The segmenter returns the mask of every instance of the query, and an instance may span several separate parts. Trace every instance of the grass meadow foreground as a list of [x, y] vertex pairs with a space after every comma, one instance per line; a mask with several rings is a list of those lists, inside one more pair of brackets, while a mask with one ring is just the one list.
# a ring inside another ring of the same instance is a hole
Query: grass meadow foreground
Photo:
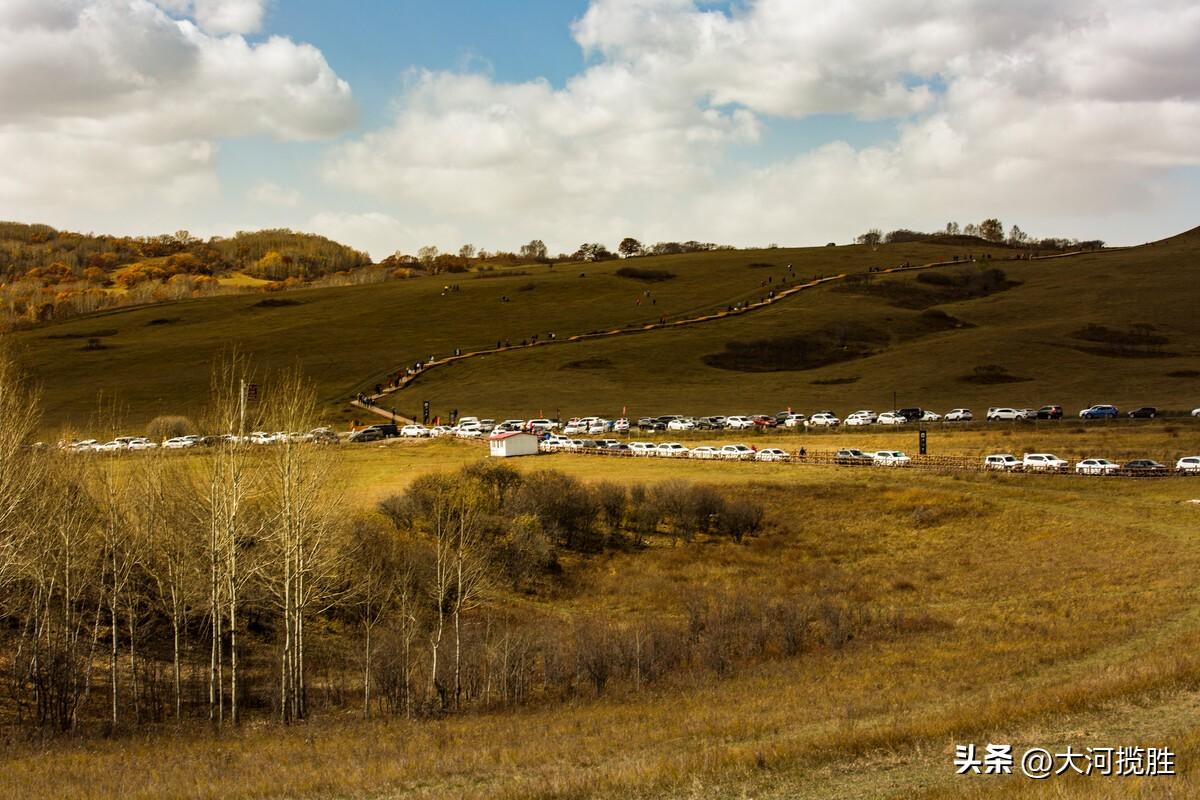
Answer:
[[[1185, 479], [1152, 481], [946, 474], [744, 464], [679, 463], [560, 455], [512, 462], [527, 477], [548, 467], [590, 482], [656, 485], [679, 479], [718, 484], [728, 495], [754, 498], [767, 510], [763, 529], [739, 543], [713, 535], [648, 537], [641, 547], [565, 556], [555, 588], [518, 592], [495, 587], [487, 600], [533, 617], [630, 628], [652, 619], [695, 620], [698, 589], [735, 609], [742, 598], [835, 598], [843, 616], [811, 623], [826, 628], [820, 645], [789, 654], [773, 643], [767, 657], [711, 669], [685, 669], [645, 686], [615, 680], [552, 702], [549, 696], [510, 710], [488, 708], [418, 720], [361, 721], [355, 712], [331, 706], [287, 727], [249, 718], [240, 728], [213, 733], [201, 722], [157, 726], [108, 738], [66, 737], [37, 742], [18, 729], [9, 729], [0, 761], [0, 796], [25, 798], [190, 797], [738, 798], [1179, 797], [1196, 795], [1200, 779], [1193, 765], [1200, 746], [1200, 550], [1199, 483]], [[1010, 742], [1018, 747], [1169, 746], [1176, 751], [1179, 776], [1147, 779], [1057, 776], [1041, 783], [1011, 776], [955, 776], [952, 760], [956, 743]], [[475, 444], [430, 442], [382, 448], [341, 449], [339, 470], [348, 485], [347, 505], [366, 506], [408, 486], [422, 473], [476, 462], [484, 451]], [[1161, 449], [1176, 446], [1160, 428], [1129, 433], [1129, 448]], [[769, 622], [753, 616], [740, 622], [750, 631]], [[311, 695], [330, 691], [315, 674]]]

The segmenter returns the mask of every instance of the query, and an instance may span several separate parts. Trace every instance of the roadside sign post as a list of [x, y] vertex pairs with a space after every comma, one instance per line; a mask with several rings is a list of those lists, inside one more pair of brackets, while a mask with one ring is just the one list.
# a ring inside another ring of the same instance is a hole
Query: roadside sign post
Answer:
[[[428, 424], [430, 417], [430, 401], [426, 400], [423, 403], [423, 424]], [[394, 411], [393, 414], [394, 417]]]
[[923, 456], [927, 455], [927, 430], [921, 429], [919, 432], [919, 454]]

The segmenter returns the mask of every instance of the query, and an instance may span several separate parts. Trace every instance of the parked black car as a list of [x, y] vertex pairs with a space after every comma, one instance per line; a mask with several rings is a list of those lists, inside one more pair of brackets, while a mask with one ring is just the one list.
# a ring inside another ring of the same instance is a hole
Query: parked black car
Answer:
[[1136, 419], [1152, 419], [1157, 417], [1159, 411], [1154, 407], [1141, 407], [1128, 412], [1128, 417]]
[[874, 457], [860, 450], [852, 448], [839, 449], [835, 454], [835, 462], [838, 464], [859, 466], [874, 464]]
[[1129, 473], [1148, 475], [1166, 474], [1168, 470], [1166, 466], [1160, 463], [1150, 459], [1138, 459], [1129, 462], [1122, 466], [1122, 470]]
[[385, 438], [382, 432], [376, 427], [369, 427], [351, 434], [348, 441], [356, 443], [378, 441]]
[[1058, 420], [1062, 419], [1064, 412], [1062, 406], [1058, 405], [1047, 405], [1038, 409], [1036, 413], [1036, 419], [1043, 420]]
[[911, 407], [909, 408], [901, 408], [895, 413], [899, 416], [902, 417], [908, 422], [916, 422], [921, 420], [924, 415], [924, 410], [918, 407]]
[[363, 430], [376, 430], [381, 434], [381, 438], [393, 438], [399, 436], [399, 429], [396, 424], [386, 423], [383, 423], [370, 426]]

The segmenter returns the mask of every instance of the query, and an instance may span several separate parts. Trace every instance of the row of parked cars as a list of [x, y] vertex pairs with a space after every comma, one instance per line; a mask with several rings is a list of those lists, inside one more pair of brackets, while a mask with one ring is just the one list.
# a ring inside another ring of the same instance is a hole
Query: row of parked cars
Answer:
[[[832, 410], [817, 411], [809, 415], [789, 410], [775, 414], [690, 416], [672, 414], [631, 420], [627, 418], [610, 419], [594, 416], [572, 418], [564, 422], [551, 418], [497, 420], [463, 416], [454, 426], [436, 426], [410, 425], [387, 432], [392, 426], [371, 426], [382, 431], [378, 438], [395, 437], [455, 436], [461, 438], [478, 438], [497, 432], [525, 430], [539, 434], [557, 433], [566, 436], [592, 436], [636, 430], [648, 432], [681, 432], [697, 430], [749, 430], [763, 428], [811, 428], [854, 427], [875, 425], [894, 426], [915, 423], [955, 423], [970, 422], [976, 419], [971, 409], [960, 406], [942, 414], [915, 406], [880, 413], [866, 409], [855, 411], [842, 417]], [[1051, 404], [1040, 408], [990, 407], [983, 418], [988, 421], [1058, 420], [1064, 417], [1063, 406]], [[1109, 419], [1122, 416], [1115, 405], [1102, 404], [1091, 406], [1078, 412], [1081, 419]], [[1160, 415], [1156, 407], [1145, 406], [1126, 412], [1125, 416], [1134, 419], [1153, 419]], [[374, 434], [368, 434], [355, 440], [374, 441]], [[1192, 410], [1192, 416], [1200, 417], [1200, 408]]]
[[[1064, 416], [1064, 408], [1059, 405], [1047, 405], [1035, 410], [1031, 408], [999, 407], [988, 408], [986, 417], [988, 421], [1032, 420], [1061, 420]], [[1088, 420], [1105, 419], [1114, 419], [1122, 416], [1118, 408], [1110, 404], [1096, 404], [1080, 410], [1078, 415], [1080, 419]], [[1123, 415], [1131, 419], [1153, 419], [1158, 417], [1160, 413], [1158, 407], [1142, 406], [1128, 411]], [[1200, 417], [1200, 407], [1190, 412], [1193, 417]]]
[[[1029, 453], [1018, 459], [1013, 454], [995, 454], [986, 456], [984, 462], [985, 468], [1002, 471], [1050, 472], [1067, 472], [1071, 466], [1070, 462], [1051, 453]], [[1076, 474], [1091, 475], [1131, 474], [1162, 475], [1171, 471], [1168, 466], [1151, 459], [1135, 459], [1121, 463], [1098, 457], [1081, 459], [1073, 466]], [[1173, 469], [1179, 473], [1200, 473], [1200, 456], [1189, 456], [1178, 459]]]
[[[541, 441], [540, 448], [545, 452], [603, 450], [626, 452], [636, 456], [771, 462], [802, 460], [806, 457], [804, 451], [793, 454], [779, 448], [758, 449], [744, 444], [730, 444], [719, 446], [702, 445], [690, 448], [679, 442], [623, 442], [613, 439], [575, 439], [553, 434]], [[1029, 453], [1019, 459], [1011, 454], [993, 454], [985, 457], [984, 465], [986, 469], [1015, 472], [1065, 472], [1071, 467], [1070, 462], [1050, 453]], [[1121, 463], [1102, 458], [1085, 458], [1075, 464], [1075, 472], [1082, 475], [1135, 474], [1153, 475], [1170, 473], [1168, 466], [1150, 459], [1136, 459]], [[866, 451], [855, 448], [841, 448], [834, 453], [834, 463], [853, 467], [859, 465], [908, 466], [912, 461], [911, 457], [899, 450]], [[1179, 458], [1174, 467], [1176, 472], [1200, 474], [1200, 455]]]
[[107, 442], [100, 442], [94, 439], [60, 441], [57, 445], [60, 449], [78, 453], [101, 452], [143, 451], [157, 449], [177, 450], [213, 446], [223, 443], [245, 443], [257, 445], [265, 445], [289, 442], [338, 443], [340, 437], [329, 427], [320, 427], [307, 432], [268, 432], [258, 431], [243, 435], [230, 434], [220, 435], [190, 435], [168, 438], [159, 443], [143, 436], [121, 436]]
[[636, 456], [645, 456], [750, 461], [784, 461], [790, 459], [790, 454], [779, 448], [757, 448], [743, 444], [728, 444], [720, 446], [702, 446], [690, 448], [678, 442], [664, 442], [658, 443], [634, 441], [625, 443], [614, 439], [574, 439], [560, 434], [549, 434], [540, 444], [540, 449], [547, 452], [590, 450], [606, 450], [629, 453]]

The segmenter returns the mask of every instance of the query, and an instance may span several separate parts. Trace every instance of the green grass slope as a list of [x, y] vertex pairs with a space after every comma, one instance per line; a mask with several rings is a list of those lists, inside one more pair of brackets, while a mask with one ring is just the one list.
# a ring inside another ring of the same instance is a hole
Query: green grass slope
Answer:
[[[844, 414], [857, 408], [889, 409], [894, 401], [943, 410], [962, 404], [982, 413], [989, 405], [1035, 406], [1051, 402], [1066, 404], [1070, 413], [1095, 402], [1112, 402], [1124, 407], [1145, 404], [1186, 411], [1200, 404], [1200, 277], [1200, 233], [1194, 231], [1150, 246], [1040, 261], [994, 261], [970, 269], [1001, 268], [1006, 284], [965, 298], [957, 287], [930, 283], [930, 272], [871, 277], [871, 283], [854, 287], [822, 287], [754, 314], [705, 325], [536, 351], [498, 355], [431, 372], [405, 391], [431, 401], [436, 410], [456, 407], [496, 416], [525, 416], [543, 412], [617, 414], [626, 406], [629, 414], [774, 412], [788, 406], [810, 412], [829, 407]], [[960, 267], [939, 268], [939, 274], [964, 272]]]
[[[110, 311], [13, 334], [25, 361], [46, 395], [47, 429], [63, 425], [86, 426], [100, 395], [119, 398], [133, 427], [160, 413], [195, 413], [207, 391], [209, 363], [222, 349], [236, 345], [265, 369], [299, 365], [318, 382], [322, 397], [334, 408], [353, 393], [383, 379], [389, 370], [434, 356], [495, 346], [497, 339], [518, 342], [534, 334], [566, 336], [700, 313], [762, 296], [786, 276], [789, 262], [797, 279], [944, 259], [971, 252], [966, 246], [908, 244], [891, 246], [724, 251], [590, 264], [522, 267], [489, 275], [447, 275], [359, 287], [299, 290], [278, 295], [217, 297]], [[539, 360], [504, 356], [479, 362], [483, 369], [516, 365], [530, 373], [522, 377], [529, 398], [574, 389], [579, 373], [543, 369]], [[614, 275], [624, 265], [673, 273], [670, 280], [646, 282]], [[582, 357], [585, 347], [567, 345], [539, 350], [567, 361]], [[672, 340], [651, 332], [627, 346], [660, 348]], [[463, 404], [491, 405], [486, 385], [481, 393], [463, 392]], [[397, 398], [398, 407], [413, 410], [421, 403], [412, 390]], [[802, 313], [814, 302], [806, 298], [787, 302]], [[469, 374], [464, 370], [447, 373], [449, 381]], [[443, 294], [447, 284], [457, 284], [462, 290]], [[97, 339], [103, 349], [89, 349], [89, 339]], [[1008, 257], [1010, 250], [996, 250], [996, 258]]]

